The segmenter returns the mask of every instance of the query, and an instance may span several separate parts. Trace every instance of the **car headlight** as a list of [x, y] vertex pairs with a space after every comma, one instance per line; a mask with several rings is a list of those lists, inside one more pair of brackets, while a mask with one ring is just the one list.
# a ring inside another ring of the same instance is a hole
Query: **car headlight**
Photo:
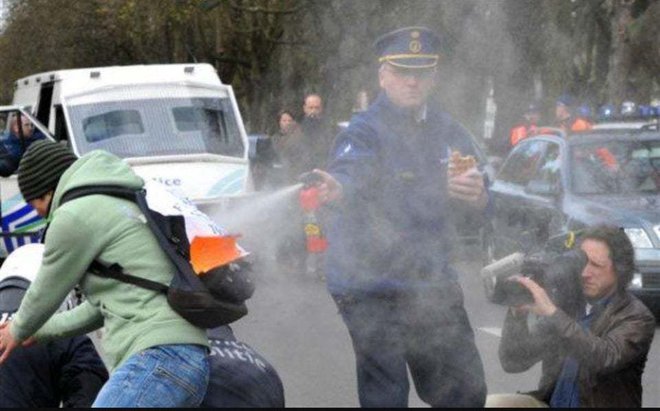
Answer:
[[653, 248], [653, 245], [647, 233], [643, 229], [639, 228], [625, 228], [624, 230], [631, 242], [634, 248]]

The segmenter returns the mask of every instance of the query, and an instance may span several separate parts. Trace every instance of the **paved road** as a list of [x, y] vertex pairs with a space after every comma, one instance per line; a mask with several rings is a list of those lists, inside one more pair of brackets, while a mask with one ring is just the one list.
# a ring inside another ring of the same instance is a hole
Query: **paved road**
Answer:
[[[260, 273], [257, 290], [249, 303], [250, 314], [233, 326], [237, 335], [260, 351], [274, 364], [284, 383], [287, 407], [358, 407], [353, 354], [349, 337], [333, 303], [320, 281], [287, 273]], [[540, 365], [536, 366], [527, 372], [519, 374], [507, 374], [501, 369], [497, 357], [500, 330], [505, 312], [504, 308], [486, 302], [477, 278], [478, 265], [464, 263], [459, 265], [464, 274], [461, 280], [465, 293], [466, 307], [476, 334], [477, 344], [484, 362], [489, 393], [514, 392], [518, 390], [530, 390], [536, 387], [540, 374]], [[660, 407], [660, 338], [657, 330], [644, 377], [644, 407]], [[410, 397], [410, 406], [426, 406], [416, 395], [413, 388]]]

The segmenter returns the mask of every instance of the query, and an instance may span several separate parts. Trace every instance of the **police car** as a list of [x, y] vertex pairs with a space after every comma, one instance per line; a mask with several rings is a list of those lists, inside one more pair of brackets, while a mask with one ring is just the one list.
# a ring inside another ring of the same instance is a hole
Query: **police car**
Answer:
[[646, 105], [641, 105], [637, 106], [634, 102], [626, 101], [622, 105], [618, 111], [613, 105], [605, 105], [601, 107], [593, 127], [594, 129], [598, 130], [643, 129], [657, 129], [660, 118], [660, 106]]
[[[508, 155], [491, 188], [495, 213], [486, 243], [491, 262], [516, 252], [526, 252], [541, 248], [549, 238], [571, 231], [602, 223], [613, 224], [623, 228], [635, 248], [637, 269], [629, 289], [655, 311], [660, 314], [660, 133], [656, 130], [634, 129], [610, 129], [570, 133], [566, 135], [541, 135], [522, 140]], [[485, 283], [487, 295], [494, 290], [493, 284]]]

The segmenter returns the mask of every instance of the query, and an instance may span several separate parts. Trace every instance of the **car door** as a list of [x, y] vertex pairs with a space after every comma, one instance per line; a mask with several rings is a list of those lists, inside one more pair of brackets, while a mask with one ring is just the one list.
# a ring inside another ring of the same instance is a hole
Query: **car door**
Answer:
[[562, 181], [562, 164], [563, 160], [562, 147], [559, 142], [547, 141], [547, 145], [533, 176], [527, 183], [524, 190], [526, 194], [525, 199], [525, 212], [527, 213], [526, 228], [531, 245], [540, 246], [544, 245], [550, 237], [564, 232], [567, 219], [562, 209], [563, 190]]
[[491, 188], [494, 204], [493, 232], [494, 240], [493, 258], [497, 259], [517, 251], [528, 251], [531, 245], [535, 217], [532, 212], [535, 208], [534, 202], [530, 200], [530, 195], [526, 192], [526, 188], [536, 175], [549, 143], [542, 139], [528, 139], [522, 141], [514, 148], [505, 161]]
[[[5, 177], [0, 177], [0, 259], [3, 259], [16, 248], [27, 243], [38, 242], [41, 234], [41, 230], [45, 225], [44, 220], [38, 216], [35, 210], [24, 201], [19, 189], [15, 170], [6, 170]], [[46, 127], [36, 120], [26, 109], [16, 106], [1, 106], [0, 111], [0, 142], [5, 148], [10, 137], [10, 124], [16, 119], [20, 124], [26, 118], [35, 132], [40, 131], [47, 139], [53, 139]]]

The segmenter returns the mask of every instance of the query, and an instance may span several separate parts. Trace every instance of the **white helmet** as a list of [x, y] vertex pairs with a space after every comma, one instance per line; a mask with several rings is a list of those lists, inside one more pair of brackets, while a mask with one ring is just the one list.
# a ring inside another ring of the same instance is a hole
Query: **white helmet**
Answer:
[[0, 268], [0, 281], [10, 277], [16, 277], [23, 278], [31, 283], [35, 279], [41, 265], [43, 257], [44, 245], [40, 243], [33, 243], [21, 246], [9, 254]]
[[[0, 267], [0, 290], [7, 288], [16, 287], [23, 288], [25, 291], [35, 279], [43, 261], [44, 244], [38, 243], [32, 243], [21, 246], [10, 253]], [[67, 297], [60, 307], [58, 311], [63, 311], [75, 307], [75, 293], [71, 292]], [[18, 298], [22, 299], [22, 295]]]

